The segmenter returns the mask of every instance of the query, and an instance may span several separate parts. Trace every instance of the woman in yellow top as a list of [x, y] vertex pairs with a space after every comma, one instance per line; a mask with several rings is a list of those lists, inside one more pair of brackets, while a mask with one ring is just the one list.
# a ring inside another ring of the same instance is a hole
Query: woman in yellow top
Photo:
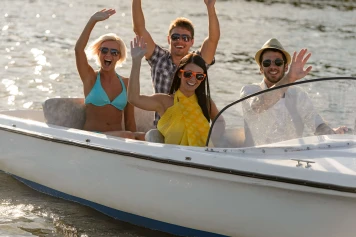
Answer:
[[128, 90], [128, 99], [131, 104], [145, 110], [156, 111], [161, 117], [157, 125], [157, 129], [161, 132], [164, 137], [166, 144], [172, 144], [192, 146], [204, 146], [207, 138], [210, 126], [210, 120], [215, 118], [219, 111], [210, 97], [210, 95], [206, 64], [202, 57], [197, 54], [191, 53], [182, 58], [175, 73], [169, 94], [158, 93], [151, 95], [141, 95], [139, 79], [141, 63], [142, 58], [145, 54], [146, 50], [146, 44], [143, 39], [137, 36], [131, 43], [132, 66]]

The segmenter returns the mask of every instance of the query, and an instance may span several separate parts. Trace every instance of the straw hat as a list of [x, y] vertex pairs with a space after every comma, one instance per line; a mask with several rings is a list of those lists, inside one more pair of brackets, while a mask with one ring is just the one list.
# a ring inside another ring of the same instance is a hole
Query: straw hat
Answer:
[[259, 60], [262, 52], [266, 49], [277, 49], [281, 51], [286, 57], [287, 61], [287, 65], [288, 64], [291, 62], [291, 58], [290, 54], [286, 51], [284, 49], [280, 42], [276, 39], [274, 38], [272, 38], [268, 40], [256, 54], [255, 56], [255, 60], [259, 66], [261, 66]]

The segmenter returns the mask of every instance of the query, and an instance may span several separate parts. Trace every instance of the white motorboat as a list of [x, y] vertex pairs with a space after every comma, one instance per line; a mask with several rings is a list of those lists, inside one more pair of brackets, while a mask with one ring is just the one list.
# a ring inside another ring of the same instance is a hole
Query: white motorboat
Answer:
[[[182, 236], [294, 237], [306, 236], [321, 237], [337, 236], [354, 237], [356, 233], [356, 136], [354, 132], [356, 113], [355, 77], [341, 80], [332, 80], [301, 84], [309, 93], [321, 115], [334, 125], [345, 125], [350, 128], [346, 134], [316, 135], [306, 133], [299, 138], [251, 147], [244, 146], [243, 120], [238, 102], [229, 105], [223, 114], [226, 121], [226, 130], [223, 137], [214, 142], [215, 147], [190, 147], [124, 139], [86, 131], [79, 129], [83, 121], [84, 107], [81, 99], [51, 99], [45, 102], [43, 110], [24, 110], [4, 111], [0, 112], [0, 169], [38, 191], [86, 205], [115, 218], [138, 225]], [[143, 132], [151, 128], [152, 114], [136, 110], [138, 128]], [[328, 90], [331, 86], [333, 95]]]

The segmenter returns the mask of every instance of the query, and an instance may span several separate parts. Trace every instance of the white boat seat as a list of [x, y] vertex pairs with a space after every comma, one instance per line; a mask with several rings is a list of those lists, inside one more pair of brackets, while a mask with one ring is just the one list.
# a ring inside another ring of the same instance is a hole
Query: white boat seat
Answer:
[[[154, 123], [154, 111], [148, 111], [141, 109], [137, 107], [134, 107], [135, 118], [136, 124], [136, 130], [140, 132], [147, 132], [151, 129], [153, 129], [155, 128]], [[122, 127], [124, 128], [124, 118]]]
[[85, 121], [85, 106], [83, 98], [49, 98], [42, 104], [44, 116], [47, 123], [59, 126], [69, 127], [71, 128], [82, 129], [84, 125]]
[[[73, 128], [79, 129], [83, 129], [85, 121], [85, 106], [83, 98], [49, 98], [42, 104], [44, 116], [48, 124]], [[154, 128], [153, 124], [154, 116], [154, 112], [150, 111], [146, 111], [135, 107], [135, 115], [136, 125], [137, 131], [146, 132]], [[124, 129], [124, 118], [122, 122], [122, 126]]]
[[149, 142], [158, 143], [164, 143], [164, 136], [156, 129], [152, 129], [148, 131], [145, 135], [145, 140]]

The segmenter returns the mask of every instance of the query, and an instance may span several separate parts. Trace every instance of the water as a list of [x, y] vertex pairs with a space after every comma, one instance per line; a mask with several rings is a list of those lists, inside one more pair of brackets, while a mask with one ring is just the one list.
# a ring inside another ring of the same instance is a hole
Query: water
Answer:
[[[335, 76], [356, 76], [356, 52], [355, 48], [356, 30], [356, 1], [289, 1], [285, 0], [269, 1], [218, 0], [216, 5], [221, 27], [221, 37], [216, 56], [216, 63], [209, 71], [212, 96], [219, 108], [237, 99], [242, 86], [249, 83], [258, 82], [262, 79], [253, 58], [256, 51], [271, 37], [278, 38], [285, 48], [291, 52], [306, 47], [313, 54], [308, 63], [314, 67], [308, 78]], [[74, 47], [75, 43], [91, 14], [102, 8], [115, 8], [118, 12], [108, 20], [97, 24], [92, 33], [91, 40], [107, 32], [114, 32], [121, 36], [128, 47], [134, 35], [131, 23], [131, 1], [107, 0], [106, 4], [92, 0], [53, 0], [2, 0], [0, 11], [0, 110], [13, 109], [39, 109], [45, 99], [53, 97], [83, 97], [82, 85], [75, 68]], [[32, 190], [0, 171], [0, 236], [165, 236], [169, 235], [134, 226], [115, 220], [86, 207], [42, 194]], [[147, 27], [157, 43], [166, 46], [166, 34], [170, 21], [179, 16], [186, 16], [192, 20], [196, 28], [195, 50], [207, 35], [207, 20], [205, 6], [202, 0], [184, 0], [178, 1], [156, 0], [143, 2]], [[144, 62], [141, 74], [141, 86], [143, 92], [148, 93], [152, 91], [148, 64]], [[124, 76], [129, 76], [131, 62], [129, 58], [126, 64], [117, 71]]]

